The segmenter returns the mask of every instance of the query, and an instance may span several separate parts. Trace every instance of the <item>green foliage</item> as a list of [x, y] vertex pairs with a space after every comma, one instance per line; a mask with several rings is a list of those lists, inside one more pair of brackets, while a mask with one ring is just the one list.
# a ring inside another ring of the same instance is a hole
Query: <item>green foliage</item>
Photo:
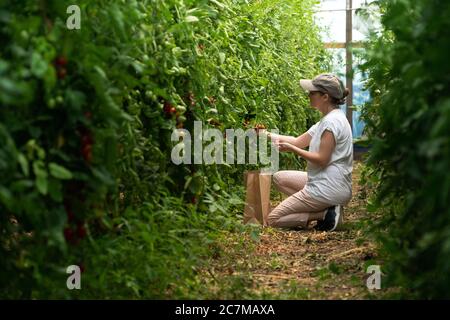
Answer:
[[384, 30], [372, 40], [367, 62], [364, 67], [369, 76], [368, 86], [373, 99], [364, 109], [364, 119], [367, 123], [367, 131], [373, 145], [368, 161], [371, 166], [371, 173], [367, 175], [368, 183], [377, 187], [375, 196], [368, 211], [384, 213], [380, 224], [374, 226], [383, 245], [383, 249], [389, 258], [389, 264], [383, 269], [392, 285], [404, 287], [406, 296], [424, 298], [450, 298], [450, 209], [448, 205], [450, 200], [450, 130], [450, 64], [448, 60], [450, 41], [447, 35], [450, 23], [445, 17], [450, 13], [450, 3], [443, 1], [379, 1], [383, 13], [382, 22]]
[[[207, 243], [213, 240], [216, 229], [235, 229], [242, 206], [242, 176], [245, 166], [174, 165], [170, 159], [172, 144], [170, 137], [174, 128], [192, 129], [194, 120], [202, 121], [204, 128], [245, 128], [261, 123], [290, 135], [303, 131], [318, 119], [318, 114], [310, 108], [298, 85], [299, 78], [313, 76], [328, 67], [328, 60], [312, 20], [312, 0], [245, 1], [161, 0], [127, 1], [78, 1], [81, 11], [81, 30], [66, 29], [67, 8], [72, 2], [64, 0], [18, 1], [6, 0], [0, 4], [0, 142], [0, 257], [2, 272], [0, 276], [1, 296], [9, 298], [133, 297], [158, 298], [181, 296], [178, 285], [185, 289], [193, 285], [194, 267], [208, 251]], [[86, 291], [74, 292], [65, 288], [65, 268], [72, 264], [83, 265]], [[283, 165], [300, 166], [295, 157], [285, 157]]]

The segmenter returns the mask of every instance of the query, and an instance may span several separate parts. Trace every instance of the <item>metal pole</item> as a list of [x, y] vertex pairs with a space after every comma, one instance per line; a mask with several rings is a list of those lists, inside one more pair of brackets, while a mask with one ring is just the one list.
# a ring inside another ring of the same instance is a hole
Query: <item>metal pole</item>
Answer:
[[346, 115], [352, 129], [353, 130], [352, 112], [353, 100], [353, 85], [352, 64], [352, 60], [353, 62], [352, 55], [351, 47], [352, 39], [352, 0], [347, 0], [346, 17], [346, 85], [350, 92], [347, 98], [347, 106]]

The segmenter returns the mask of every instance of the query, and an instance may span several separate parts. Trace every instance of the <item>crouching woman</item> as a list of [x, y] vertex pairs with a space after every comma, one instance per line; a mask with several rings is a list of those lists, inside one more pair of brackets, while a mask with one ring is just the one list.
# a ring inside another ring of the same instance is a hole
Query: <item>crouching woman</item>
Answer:
[[[278, 147], [281, 152], [293, 152], [307, 161], [307, 171], [279, 171], [275, 173], [273, 179], [275, 187], [281, 192], [289, 196], [269, 213], [268, 221], [270, 226], [288, 228], [307, 227], [311, 221], [317, 221], [315, 228], [324, 231], [333, 231], [339, 224], [343, 214], [342, 207], [348, 203], [352, 196], [352, 178], [353, 144], [351, 127], [344, 113], [339, 109], [339, 105], [344, 104], [348, 91], [338, 77], [332, 74], [322, 74], [311, 80], [301, 80], [300, 85], [309, 93], [310, 105], [321, 112], [322, 118], [307, 131], [298, 137], [294, 137], [268, 133], [267, 134]], [[309, 146], [309, 152], [303, 149]]]

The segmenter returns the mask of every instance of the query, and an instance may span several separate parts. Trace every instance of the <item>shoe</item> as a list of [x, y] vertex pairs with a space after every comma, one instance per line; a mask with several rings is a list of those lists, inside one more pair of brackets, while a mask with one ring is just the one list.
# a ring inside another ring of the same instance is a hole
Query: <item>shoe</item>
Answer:
[[337, 205], [335, 206], [329, 207], [326, 212], [324, 220], [320, 221], [318, 221], [315, 227], [316, 230], [321, 231], [334, 231], [342, 219], [341, 218], [342, 209], [341, 205]]

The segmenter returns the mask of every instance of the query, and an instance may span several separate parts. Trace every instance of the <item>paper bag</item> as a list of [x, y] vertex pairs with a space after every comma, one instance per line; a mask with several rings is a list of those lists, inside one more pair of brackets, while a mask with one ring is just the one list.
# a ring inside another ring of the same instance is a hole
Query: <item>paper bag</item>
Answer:
[[244, 212], [244, 224], [249, 223], [258, 223], [265, 226], [268, 226], [268, 216], [270, 212], [270, 195], [271, 181], [272, 177], [270, 173], [263, 173], [258, 170], [253, 171], [248, 171], [244, 173], [244, 183], [246, 187], [246, 202]]

